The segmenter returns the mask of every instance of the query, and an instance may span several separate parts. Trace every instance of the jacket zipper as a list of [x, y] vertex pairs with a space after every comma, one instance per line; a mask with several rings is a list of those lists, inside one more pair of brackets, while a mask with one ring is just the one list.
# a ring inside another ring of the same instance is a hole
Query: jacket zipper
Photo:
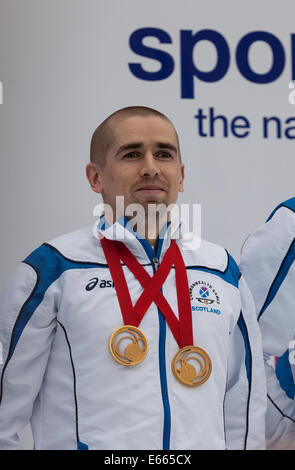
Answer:
[[[161, 390], [164, 413], [163, 436], [162, 447], [163, 445], [163, 450], [170, 450], [170, 442], [171, 420], [171, 415], [169, 399], [168, 394], [168, 389], [167, 382], [165, 350], [166, 338], [166, 321], [164, 316], [158, 308], [159, 326], [159, 367]], [[163, 243], [160, 239], [159, 241], [156, 253], [149, 243], [145, 240], [139, 240], [144, 249], [150, 261], [153, 268], [154, 274], [160, 265], [159, 261], [162, 245]]]
[[[171, 419], [171, 414], [168, 393], [167, 381], [166, 368], [165, 349], [166, 339], [166, 323], [165, 318], [158, 308], [159, 324], [160, 328], [159, 339], [159, 362], [160, 376], [162, 397], [164, 412], [163, 444], [163, 450], [170, 450], [170, 441]], [[152, 261], [154, 270], [155, 273], [159, 266], [159, 259], [155, 256]]]
[[157, 257], [155, 257], [153, 258], [153, 262], [155, 270], [156, 271], [158, 269], [159, 265], [159, 261]]

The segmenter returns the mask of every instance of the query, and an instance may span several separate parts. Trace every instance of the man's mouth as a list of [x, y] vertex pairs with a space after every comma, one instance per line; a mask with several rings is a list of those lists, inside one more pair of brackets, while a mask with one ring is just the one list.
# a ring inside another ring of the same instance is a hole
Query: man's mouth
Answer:
[[156, 193], [160, 193], [164, 191], [165, 190], [161, 187], [157, 185], [146, 185], [137, 189], [137, 191], [145, 193], [151, 193], [149, 194]]

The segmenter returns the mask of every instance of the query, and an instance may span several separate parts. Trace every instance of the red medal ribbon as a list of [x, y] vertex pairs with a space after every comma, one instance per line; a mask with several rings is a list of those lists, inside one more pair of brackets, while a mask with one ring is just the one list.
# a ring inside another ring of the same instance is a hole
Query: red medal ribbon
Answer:
[[[154, 301], [164, 316], [180, 348], [193, 344], [192, 314], [186, 269], [181, 253], [175, 241], [172, 240], [170, 246], [166, 252], [162, 261], [154, 275], [150, 276], [124, 244], [119, 242], [103, 238], [100, 241], [114, 282], [123, 319], [125, 325], [132, 325], [138, 327], [144, 315], [151, 304]], [[176, 286], [178, 305], [179, 321], [167, 301], [160, 290], [166, 279], [173, 265], [175, 266]], [[127, 283], [125, 278], [120, 260], [122, 260], [142, 285], [145, 288], [133, 307]]]

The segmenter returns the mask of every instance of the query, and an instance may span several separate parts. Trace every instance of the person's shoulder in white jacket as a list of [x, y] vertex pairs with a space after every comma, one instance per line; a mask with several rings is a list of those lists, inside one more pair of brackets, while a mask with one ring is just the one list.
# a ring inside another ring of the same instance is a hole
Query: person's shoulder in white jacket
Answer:
[[[294, 397], [295, 387], [294, 383], [295, 313], [295, 196], [278, 205], [272, 212], [264, 224], [247, 238], [242, 249], [240, 267], [254, 298], [258, 321], [261, 329], [267, 376], [268, 404], [266, 418], [267, 449], [295, 449], [295, 404]], [[273, 366], [276, 359], [270, 358], [278, 358], [275, 370]]]

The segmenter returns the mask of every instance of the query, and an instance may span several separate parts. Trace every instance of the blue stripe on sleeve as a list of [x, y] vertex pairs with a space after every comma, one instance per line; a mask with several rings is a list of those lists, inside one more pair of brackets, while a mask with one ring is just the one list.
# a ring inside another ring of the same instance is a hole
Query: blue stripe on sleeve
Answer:
[[286, 393], [289, 398], [294, 399], [295, 391], [295, 386], [291, 366], [289, 360], [289, 349], [278, 359], [276, 367], [276, 374], [279, 381], [281, 387]]
[[280, 207], [284, 207], [288, 208], [294, 212], [295, 212], [295, 197], [294, 197], [278, 205], [272, 212], [266, 221], [267, 222], [272, 218], [275, 213]]
[[247, 405], [246, 424], [245, 429], [244, 450], [248, 449], [247, 448], [247, 444], [249, 428], [249, 412], [251, 392], [252, 376], [252, 356], [249, 338], [247, 327], [241, 311], [239, 319], [237, 324], [240, 329], [244, 341], [245, 351], [245, 365], [248, 382], [248, 394]]
[[261, 316], [272, 301], [277, 293], [280, 287], [287, 275], [290, 268], [294, 261], [295, 257], [295, 237], [291, 244], [287, 253], [284, 258], [278, 271], [270, 288], [265, 301], [258, 316], [258, 321]]
[[77, 448], [79, 450], [88, 450], [88, 445], [80, 441], [78, 441]]
[[9, 353], [7, 358], [7, 362], [11, 359], [18, 341], [23, 331], [34, 312], [42, 301], [45, 293], [49, 286], [59, 278], [64, 271], [71, 269], [84, 269], [91, 268], [95, 266], [102, 267], [107, 267], [107, 265], [96, 263], [92, 263], [73, 261], [65, 257], [57, 250], [50, 245], [45, 243], [31, 253], [24, 261], [24, 262], [32, 267], [37, 273], [37, 281], [34, 289], [31, 295], [24, 304], [19, 314], [14, 327]]
[[238, 265], [229, 253], [227, 253], [228, 257], [228, 263], [227, 268], [223, 271], [218, 270], [201, 266], [186, 266], [186, 269], [190, 269], [199, 270], [203, 272], [205, 272], [218, 276], [224, 280], [226, 282], [231, 284], [238, 289], [240, 274], [241, 274]]
[[245, 348], [245, 364], [249, 385], [251, 382], [251, 369], [252, 365], [251, 352], [248, 334], [245, 322], [241, 312], [238, 322], [238, 325], [242, 334], [244, 342]]

